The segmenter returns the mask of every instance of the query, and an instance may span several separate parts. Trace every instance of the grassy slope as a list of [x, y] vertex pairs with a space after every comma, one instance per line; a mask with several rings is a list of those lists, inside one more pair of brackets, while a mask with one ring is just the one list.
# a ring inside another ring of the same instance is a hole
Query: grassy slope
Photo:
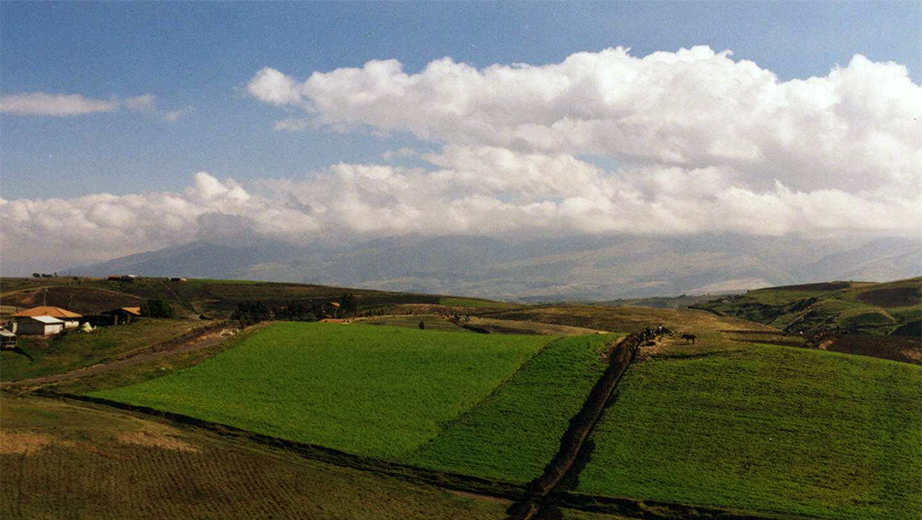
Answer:
[[396, 458], [439, 434], [440, 426], [459, 416], [488, 395], [534, 353], [554, 338], [541, 336], [491, 336], [356, 325], [279, 323], [241, 342], [239, 346], [187, 370], [129, 387], [93, 393], [93, 395], [190, 415], [258, 432], [376, 457]]
[[608, 408], [592, 438], [596, 446], [591, 461], [580, 476], [579, 491], [678, 502], [740, 507], [748, 509], [846, 519], [917, 519], [922, 502], [918, 484], [922, 478], [922, 462], [919, 458], [922, 367], [856, 356], [772, 346], [758, 346], [739, 351], [697, 358], [663, 359], [633, 365], [620, 383], [617, 401]]
[[759, 325], [729, 317], [721, 317], [705, 311], [685, 309], [661, 309], [642, 307], [608, 307], [597, 305], [547, 305], [487, 314], [483, 315], [492, 319], [519, 320], [562, 325], [617, 332], [639, 332], [648, 327], [663, 325], [675, 331], [691, 331], [697, 333], [704, 331], [759, 328]]
[[569, 421], [580, 409], [587, 395], [605, 368], [600, 354], [615, 338], [611, 334], [558, 339], [525, 365], [495, 393], [405, 460], [408, 464], [516, 482], [527, 482], [540, 475], [559, 447], [559, 440], [569, 425]]
[[441, 297], [438, 303], [441, 305], [453, 307], [476, 308], [489, 308], [500, 309], [516, 307], [518, 305], [502, 302], [492, 301], [488, 300], [471, 298], [449, 297]]
[[471, 333], [465, 329], [446, 320], [435, 314], [415, 314], [411, 315], [385, 316], [366, 318], [361, 319], [360, 323], [371, 325], [381, 325], [408, 328], [418, 328], [420, 321], [424, 323], [425, 330], [432, 330]]
[[[908, 322], [919, 320], [922, 313], [922, 279], [915, 278], [885, 283], [849, 283], [817, 285], [815, 290], [807, 290], [810, 286], [802, 288], [773, 288], [750, 291], [746, 294], [722, 298], [696, 307], [750, 320], [780, 328], [788, 327], [809, 332], [819, 332], [836, 328], [864, 333], [885, 335]], [[902, 294], [902, 298], [889, 298], [895, 293]]]
[[74, 369], [92, 365], [102, 360], [116, 357], [138, 349], [145, 348], [181, 335], [206, 323], [180, 320], [150, 319], [141, 319], [129, 325], [102, 327], [91, 333], [71, 331], [65, 335], [45, 339], [27, 336], [19, 337], [17, 346], [33, 357], [34, 362], [19, 354], [8, 351], [0, 352], [0, 381], [15, 381], [65, 372]]
[[462, 519], [501, 519], [508, 502], [477, 500], [453, 495], [437, 488], [412, 484], [393, 478], [329, 465], [243, 442], [229, 442], [211, 433], [176, 428], [112, 411], [38, 399], [20, 399], [4, 396], [0, 403], [3, 419], [0, 435], [0, 518], [7, 520], [64, 518], [125, 520], [147, 518], [357, 519], [372, 518], [385, 520]]

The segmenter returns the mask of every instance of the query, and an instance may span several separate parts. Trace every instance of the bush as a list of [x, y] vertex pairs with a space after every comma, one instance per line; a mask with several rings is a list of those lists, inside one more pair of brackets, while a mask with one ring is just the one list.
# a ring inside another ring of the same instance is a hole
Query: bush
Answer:
[[144, 316], [156, 318], [171, 318], [175, 317], [175, 310], [166, 301], [159, 299], [152, 299], [141, 303], [141, 315]]

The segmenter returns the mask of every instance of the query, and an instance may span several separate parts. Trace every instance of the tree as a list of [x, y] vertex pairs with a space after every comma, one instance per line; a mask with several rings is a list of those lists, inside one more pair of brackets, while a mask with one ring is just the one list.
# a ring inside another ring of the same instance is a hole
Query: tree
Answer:
[[156, 318], [171, 318], [175, 317], [175, 311], [167, 302], [161, 299], [153, 299], [142, 302], [141, 307], [141, 315], [144, 316]]
[[346, 293], [342, 296], [340, 304], [343, 315], [355, 314], [357, 307], [354, 295]]

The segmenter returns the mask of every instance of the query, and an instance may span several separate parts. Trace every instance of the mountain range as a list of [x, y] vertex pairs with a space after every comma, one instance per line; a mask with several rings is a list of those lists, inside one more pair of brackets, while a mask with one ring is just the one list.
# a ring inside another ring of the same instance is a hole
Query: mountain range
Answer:
[[329, 241], [300, 246], [268, 241], [242, 246], [198, 241], [67, 270], [66, 274], [99, 276], [121, 274], [299, 282], [385, 290], [473, 296], [523, 301], [592, 300], [670, 295], [739, 292], [754, 288], [835, 280], [887, 281], [922, 275], [922, 242], [905, 238], [847, 239], [817, 239], [736, 235], [702, 235], [679, 237], [616, 235], [581, 235], [559, 238], [508, 240], [479, 236], [393, 237], [345, 245]]

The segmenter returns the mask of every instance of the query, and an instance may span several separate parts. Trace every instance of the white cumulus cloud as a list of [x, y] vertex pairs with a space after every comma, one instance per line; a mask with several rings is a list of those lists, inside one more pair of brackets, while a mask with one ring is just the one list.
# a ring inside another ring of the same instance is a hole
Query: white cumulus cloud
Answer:
[[412, 233], [511, 236], [598, 233], [680, 234], [729, 232], [767, 235], [920, 234], [922, 207], [922, 87], [911, 82], [903, 65], [873, 62], [859, 55], [825, 76], [781, 82], [771, 71], [702, 46], [638, 57], [621, 48], [572, 55], [560, 63], [545, 65], [497, 65], [480, 69], [448, 59], [435, 60], [418, 73], [408, 74], [396, 60], [372, 61], [361, 67], [313, 73], [301, 81], [269, 67], [259, 71], [246, 88], [251, 96], [285, 112], [276, 130], [369, 128], [374, 132], [408, 132], [436, 144], [429, 154], [406, 148], [384, 152], [382, 161], [415, 156], [426, 165], [412, 168], [386, 164], [335, 164], [297, 179], [262, 179], [243, 184], [206, 173], [194, 174], [191, 185], [178, 191], [115, 196], [106, 193], [70, 199], [0, 200], [0, 233], [5, 261], [27, 262], [33, 259], [76, 265], [198, 239], [218, 240], [257, 236], [299, 243], [324, 235], [351, 238]]

